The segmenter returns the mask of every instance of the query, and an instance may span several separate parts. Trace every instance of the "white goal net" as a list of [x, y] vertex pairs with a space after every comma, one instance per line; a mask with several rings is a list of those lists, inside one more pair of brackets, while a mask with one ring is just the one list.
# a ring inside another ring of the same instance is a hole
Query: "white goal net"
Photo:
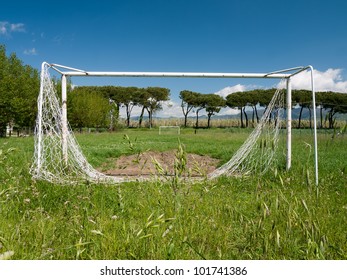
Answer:
[[[63, 133], [62, 112], [60, 102], [57, 96], [56, 90], [49, 73], [49, 68], [46, 64], [41, 74], [41, 86], [38, 101], [38, 113], [35, 130], [35, 146], [34, 161], [31, 168], [31, 173], [34, 178], [44, 180], [58, 184], [75, 184], [80, 182], [109, 183], [119, 183], [125, 181], [125, 178], [108, 176], [96, 170], [89, 164], [75, 138], [69, 125], [68, 128], [67, 139], [63, 139]], [[67, 154], [64, 158], [64, 141], [66, 141]]]
[[282, 89], [277, 89], [265, 111], [260, 121], [246, 140], [229, 161], [213, 172], [208, 177], [213, 178], [223, 175], [234, 175], [261, 174], [265, 173], [270, 168], [276, 165], [278, 160], [278, 156], [276, 156], [278, 148], [280, 130], [284, 113], [284, 95]]

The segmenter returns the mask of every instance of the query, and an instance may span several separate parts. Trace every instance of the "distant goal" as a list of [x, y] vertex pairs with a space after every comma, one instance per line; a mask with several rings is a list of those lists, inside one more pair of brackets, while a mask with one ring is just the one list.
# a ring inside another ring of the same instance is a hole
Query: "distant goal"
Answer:
[[159, 126], [159, 135], [180, 135], [180, 126]]

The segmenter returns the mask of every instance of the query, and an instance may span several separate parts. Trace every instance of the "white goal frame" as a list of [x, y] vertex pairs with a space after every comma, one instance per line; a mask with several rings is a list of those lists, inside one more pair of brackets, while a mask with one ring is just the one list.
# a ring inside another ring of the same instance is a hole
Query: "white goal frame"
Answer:
[[159, 126], [159, 135], [162, 135], [162, 129], [165, 128], [175, 128], [177, 129], [177, 133], [175, 134], [180, 135], [180, 126], [167, 126], [163, 125], [165, 126]]
[[[291, 167], [292, 149], [291, 120], [292, 122], [292, 93], [291, 78], [306, 70], [311, 71], [311, 80], [312, 102], [314, 122], [314, 150], [315, 172], [315, 182], [318, 186], [318, 154], [317, 131], [316, 104], [315, 98], [314, 75], [314, 68], [310, 65], [291, 68], [265, 73], [205, 73], [183, 72], [104, 72], [86, 71], [57, 64], [51, 64], [43, 61], [42, 66], [42, 74], [44, 71], [44, 67], [48, 66], [61, 74], [62, 92], [61, 91], [62, 99], [62, 139], [63, 159], [66, 163], [68, 158], [67, 147], [68, 124], [67, 117], [67, 77], [77, 76], [96, 77], [134, 77], [177, 78], [252, 78], [275, 79], [286, 79], [286, 91], [287, 101], [286, 108], [287, 116], [286, 127], [287, 131], [286, 156], [286, 168], [288, 171]], [[39, 120], [38, 127], [38, 137], [41, 137], [41, 125]], [[37, 150], [38, 155], [38, 159], [40, 159], [41, 147], [39, 146]], [[39, 110], [38, 114], [40, 115], [40, 109], [42, 106], [39, 99]], [[40, 168], [40, 162], [38, 162], [38, 168]], [[41, 141], [37, 142], [41, 145]]]

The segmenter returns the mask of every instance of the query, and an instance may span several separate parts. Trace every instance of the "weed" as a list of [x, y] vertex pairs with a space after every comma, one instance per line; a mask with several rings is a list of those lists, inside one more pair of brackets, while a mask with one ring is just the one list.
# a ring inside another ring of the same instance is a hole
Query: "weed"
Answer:
[[319, 133], [320, 184], [315, 190], [312, 181], [313, 167], [311, 135], [309, 131], [293, 132], [293, 168], [288, 172], [278, 167], [260, 177], [250, 175], [241, 177], [221, 177], [213, 181], [206, 180], [192, 181], [186, 163], [187, 152], [213, 156], [225, 163], [238, 148], [247, 136], [246, 130], [201, 130], [197, 136], [187, 128], [178, 138], [171, 135], [157, 135], [157, 131], [137, 130], [133, 129], [118, 133], [78, 135], [78, 139], [89, 160], [98, 168], [109, 158], [126, 153], [137, 154], [149, 149], [159, 151], [176, 149], [174, 176], [167, 176], [160, 181], [123, 183], [118, 186], [92, 185], [60, 186], [32, 180], [28, 171], [33, 153], [33, 138], [22, 138], [0, 139], [0, 241], [0, 258], [23, 259], [347, 259], [346, 229], [347, 215], [347, 182], [346, 171], [347, 143], [336, 137], [333, 142], [330, 134]]

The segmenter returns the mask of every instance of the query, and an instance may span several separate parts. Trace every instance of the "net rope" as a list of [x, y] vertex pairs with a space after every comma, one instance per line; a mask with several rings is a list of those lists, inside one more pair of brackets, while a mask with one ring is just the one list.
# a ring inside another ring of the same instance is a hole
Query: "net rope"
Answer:
[[41, 75], [41, 84], [40, 93], [38, 99], [38, 115], [35, 130], [35, 147], [34, 160], [31, 169], [31, 173], [34, 178], [48, 181], [57, 184], [63, 184], [67, 185], [81, 182], [106, 183], [118, 183], [128, 180], [125, 178], [108, 176], [98, 171], [91, 166], [83, 154], [81, 149], [68, 123], [67, 144], [67, 157], [66, 161], [63, 156], [62, 112], [60, 102], [57, 97], [57, 93], [54, 85], [49, 73], [49, 66], [45, 66]]
[[[34, 179], [43, 180], [56, 184], [68, 185], [82, 183], [82, 182], [116, 184], [128, 181], [141, 180], [148, 180], [148, 178], [135, 178], [109, 176], [98, 171], [91, 166], [84, 155], [77, 141], [69, 124], [66, 140], [67, 144], [67, 155], [64, 159], [63, 144], [63, 135], [62, 114], [61, 103], [57, 96], [57, 91], [49, 73], [49, 65], [44, 66], [41, 75], [41, 86], [38, 98], [38, 114], [35, 129], [35, 146], [34, 157], [30, 172]], [[276, 152], [278, 145], [279, 134], [283, 112], [283, 104], [284, 96], [278, 88], [266, 109], [260, 121], [240, 148], [229, 161], [207, 176], [212, 179], [222, 175], [231, 176], [240, 174], [263, 173], [267, 171], [276, 161], [274, 156]]]
[[284, 113], [284, 94], [282, 89], [278, 88], [275, 92], [271, 100], [263, 114], [259, 122], [252, 132], [230, 160], [213, 172], [208, 175], [211, 179], [223, 175], [231, 176], [234, 175], [262, 174], [266, 173], [271, 167], [277, 165], [279, 158], [275, 156], [278, 154], [279, 134]]

